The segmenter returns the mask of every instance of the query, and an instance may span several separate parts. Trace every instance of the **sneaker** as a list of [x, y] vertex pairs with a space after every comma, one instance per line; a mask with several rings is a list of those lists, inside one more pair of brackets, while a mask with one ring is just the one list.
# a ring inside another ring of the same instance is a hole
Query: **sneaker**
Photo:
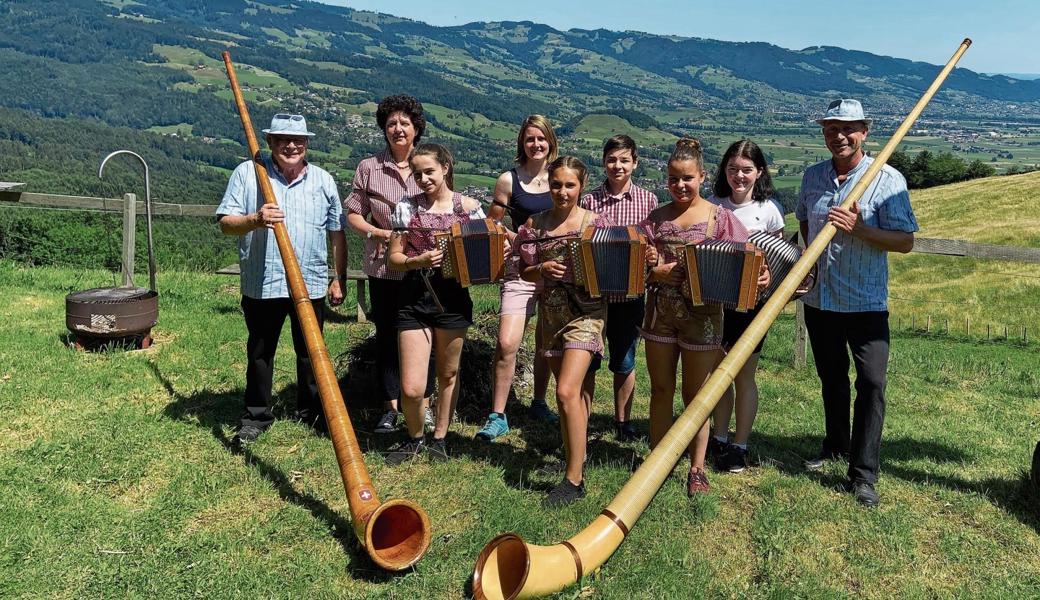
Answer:
[[435, 420], [433, 411], [431, 407], [426, 407], [424, 411], [424, 422], [425, 426], [431, 428], [435, 427]]
[[706, 493], [710, 491], [710, 484], [703, 468], [696, 467], [692, 467], [688, 473], [687, 486], [687, 494], [691, 497], [701, 493]]
[[491, 442], [498, 437], [506, 434], [509, 430], [508, 422], [505, 413], [491, 413], [483, 427], [475, 434], [475, 439], [487, 442]]
[[637, 440], [641, 437], [638, 431], [630, 421], [615, 421], [615, 434], [618, 440], [625, 441], [632, 441]]
[[403, 463], [414, 459], [420, 456], [424, 451], [426, 447], [425, 437], [406, 440], [397, 446], [388, 453], [385, 460], [388, 465], [399, 465]]
[[564, 477], [562, 481], [551, 491], [543, 501], [543, 507], [548, 508], [566, 506], [585, 496], [585, 492], [584, 481], [576, 485]]
[[828, 450], [823, 450], [815, 457], [803, 461], [804, 468], [809, 471], [820, 471], [830, 461], [836, 460], [840, 458], [848, 458], [848, 454], [846, 453], [833, 452]]
[[725, 452], [716, 459], [716, 466], [717, 470], [733, 473], [742, 473], [748, 466], [748, 462], [747, 458], [748, 452], [746, 448], [742, 448], [734, 444], [728, 444]]
[[382, 415], [377, 422], [373, 431], [378, 434], [386, 434], [395, 432], [397, 428], [398, 412], [394, 410], [389, 410]]
[[430, 459], [435, 462], [443, 462], [449, 460], [450, 457], [447, 451], [445, 439], [441, 439], [433, 438], [426, 446], [425, 450]]
[[726, 452], [727, 442], [721, 441], [712, 436], [709, 439], [706, 452], [706, 457], [709, 459], [716, 459]]
[[545, 422], [554, 425], [559, 423], [559, 416], [549, 408], [545, 401], [533, 401], [528, 411], [529, 415], [532, 419]]
[[844, 487], [853, 494], [857, 502], [865, 507], [871, 508], [876, 507], [879, 503], [879, 496], [876, 491], [873, 484], [863, 481], [857, 481], [855, 482], [847, 482]]
[[236, 447], [240, 447], [255, 442], [257, 439], [264, 431], [263, 429], [250, 425], [244, 425], [238, 430], [231, 441], [232, 445]]

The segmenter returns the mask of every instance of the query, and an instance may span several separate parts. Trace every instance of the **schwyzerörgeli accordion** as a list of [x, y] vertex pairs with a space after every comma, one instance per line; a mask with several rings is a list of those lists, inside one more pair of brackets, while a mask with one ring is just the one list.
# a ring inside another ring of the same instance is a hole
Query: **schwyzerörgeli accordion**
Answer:
[[755, 308], [758, 300], [758, 289], [757, 282], [764, 260], [763, 252], [752, 244], [718, 240], [704, 240], [699, 242], [687, 244], [679, 249], [679, 262], [685, 270], [684, 292], [695, 305], [716, 304], [742, 312]]
[[496, 283], [502, 279], [505, 265], [504, 244], [506, 237], [506, 230], [501, 224], [489, 218], [485, 218], [454, 224], [448, 231], [436, 233], [434, 237], [438, 248], [444, 252], [441, 267], [444, 277], [457, 279], [463, 288], [478, 284]]
[[568, 250], [572, 260], [575, 282], [586, 289], [592, 297], [597, 298], [607, 294], [615, 297], [640, 298], [645, 292], [647, 238], [637, 227], [629, 226], [594, 227], [590, 226], [583, 231], [581, 237], [568, 240]]

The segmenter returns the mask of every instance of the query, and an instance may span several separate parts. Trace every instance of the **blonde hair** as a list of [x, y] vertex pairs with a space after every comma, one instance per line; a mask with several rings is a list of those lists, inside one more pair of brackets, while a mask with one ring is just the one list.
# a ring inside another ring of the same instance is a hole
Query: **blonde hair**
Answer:
[[701, 144], [697, 139], [684, 137], [677, 141], [668, 161], [669, 165], [674, 162], [690, 160], [696, 161], [700, 169], [703, 169], [703, 154]]
[[445, 182], [449, 190], [454, 190], [453, 177], [454, 160], [452, 154], [445, 146], [433, 143], [418, 145], [412, 152], [409, 158], [409, 162], [417, 156], [432, 156], [446, 171], [445, 178]]
[[544, 115], [535, 114], [527, 117], [523, 122], [520, 127], [517, 139], [517, 152], [513, 162], [522, 165], [526, 164], [528, 158], [524, 150], [525, 131], [530, 127], [534, 127], [540, 130], [546, 138], [549, 145], [549, 153], [547, 158], [547, 162], [553, 162], [558, 156], [558, 142], [551, 123]]

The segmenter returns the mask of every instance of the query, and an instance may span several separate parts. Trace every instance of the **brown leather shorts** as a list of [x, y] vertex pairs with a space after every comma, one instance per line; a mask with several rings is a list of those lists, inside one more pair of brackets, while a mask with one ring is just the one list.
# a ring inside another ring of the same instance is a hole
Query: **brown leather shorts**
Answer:
[[546, 357], [560, 357], [566, 349], [583, 349], [600, 355], [604, 349], [603, 334], [606, 321], [607, 306], [604, 300], [592, 298], [584, 289], [570, 284], [547, 285], [542, 291], [538, 303], [538, 311], [541, 328], [540, 346]]
[[640, 333], [645, 340], [668, 344], [678, 344], [682, 349], [697, 351], [722, 349], [722, 332], [723, 308], [717, 305], [694, 306], [681, 292], [679, 287], [661, 285], [653, 288], [648, 292], [646, 313]]

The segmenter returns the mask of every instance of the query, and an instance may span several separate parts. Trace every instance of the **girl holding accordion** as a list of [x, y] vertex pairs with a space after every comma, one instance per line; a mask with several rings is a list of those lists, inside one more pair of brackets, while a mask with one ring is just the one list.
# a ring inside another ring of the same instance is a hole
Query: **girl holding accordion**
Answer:
[[[393, 269], [405, 272], [397, 318], [401, 381], [401, 402], [409, 438], [386, 456], [387, 464], [399, 464], [426, 453], [436, 460], [448, 459], [445, 439], [457, 398], [457, 386], [460, 358], [468, 327], [472, 324], [472, 304], [468, 291], [456, 280], [443, 277], [440, 268], [444, 254], [436, 245], [434, 233], [448, 229], [455, 223], [484, 218], [484, 212], [477, 201], [453, 191], [453, 157], [445, 147], [435, 143], [417, 146], [409, 158], [414, 179], [424, 193], [406, 198], [396, 205], [391, 222], [395, 231], [389, 243], [388, 264]], [[427, 385], [428, 367], [431, 352], [435, 353], [436, 373], [440, 399], [436, 405], [436, 419], [432, 441], [425, 438], [422, 398]]]
[[[652, 449], [659, 443], [673, 423], [673, 401], [680, 359], [682, 368], [682, 398], [685, 405], [689, 403], [722, 358], [722, 307], [717, 305], [695, 305], [683, 292], [685, 271], [678, 259], [678, 251], [684, 244], [710, 239], [747, 242], [748, 231], [731, 211], [710, 203], [701, 197], [700, 188], [706, 176], [700, 142], [694, 139], [684, 138], [678, 141], [668, 161], [667, 186], [673, 201], [654, 210], [642, 224], [649, 241], [657, 251], [659, 264], [651, 269], [646, 312], [641, 334], [645, 341], [646, 362], [651, 383], [650, 416], [650, 443]], [[706, 421], [688, 448], [690, 463], [686, 492], [691, 496], [709, 491], [710, 487], [704, 468], [709, 429]]]
[[587, 168], [578, 158], [566, 156], [555, 160], [548, 166], [549, 186], [554, 208], [534, 215], [519, 230], [513, 246], [518, 249], [523, 280], [541, 283], [538, 301], [539, 347], [547, 358], [557, 386], [556, 391], [566, 462], [564, 477], [544, 500], [544, 506], [551, 507], [569, 504], [585, 495], [583, 472], [586, 450], [589, 407], [580, 393], [594, 355], [602, 354], [606, 306], [602, 299], [595, 299], [575, 283], [572, 259], [567, 249], [567, 239], [576, 237], [588, 226], [605, 227], [613, 224], [610, 219], [580, 207], [579, 203], [587, 177]]

